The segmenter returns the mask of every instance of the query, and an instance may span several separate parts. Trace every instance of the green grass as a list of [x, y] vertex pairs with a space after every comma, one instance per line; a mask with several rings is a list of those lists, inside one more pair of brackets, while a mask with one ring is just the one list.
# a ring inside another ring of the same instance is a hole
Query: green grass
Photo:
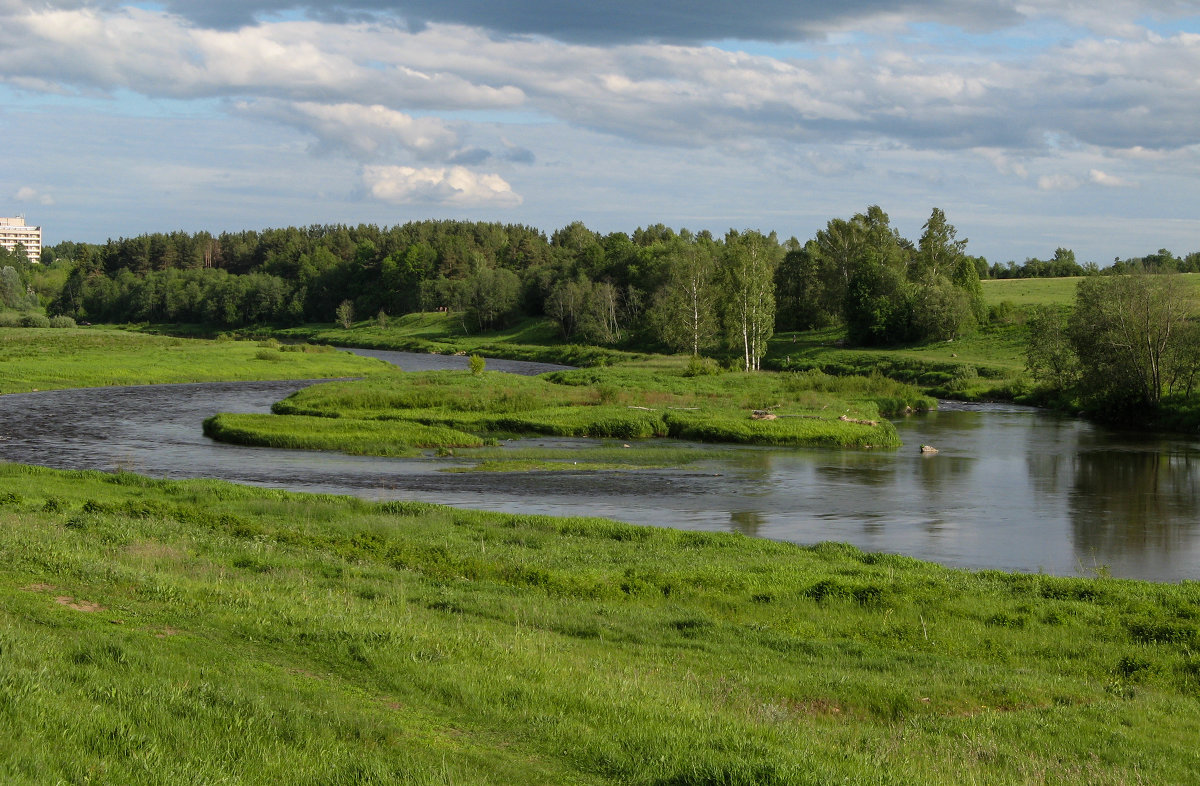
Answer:
[[[878, 377], [835, 379], [822, 374], [733, 373], [688, 377], [685, 359], [661, 357], [607, 368], [557, 372], [539, 377], [448, 371], [392, 374], [361, 381], [323, 384], [296, 393], [272, 407], [276, 415], [218, 416], [205, 425], [210, 436], [230, 442], [285, 447], [323, 447], [391, 455], [416, 445], [403, 431], [412, 424], [449, 430], [445, 446], [464, 445], [462, 432], [488, 438], [516, 435], [636, 439], [667, 437], [704, 442], [787, 446], [886, 447], [899, 445], [897, 431], [883, 416], [934, 404], [910, 387]], [[752, 419], [754, 410], [771, 410], [777, 420]], [[394, 433], [395, 444], [387, 442], [387, 433]]]
[[845, 347], [845, 329], [835, 328], [778, 335], [772, 338], [764, 365], [783, 369], [819, 369], [835, 375], [878, 373], [916, 386], [935, 397], [965, 399], [1013, 399], [1028, 391], [1030, 384], [1025, 371], [1025, 351], [1027, 332], [1022, 323], [986, 326], [975, 333], [955, 340], [907, 347], [863, 348]]
[[606, 521], [457, 511], [432, 505], [302, 495], [205, 481], [182, 482], [0, 465], [0, 779], [7, 783], [699, 784], [1188, 783], [1200, 769], [1200, 585], [960, 571], [831, 544], [808, 548], [733, 535], [643, 528]]
[[368, 375], [391, 367], [384, 362], [340, 352], [318, 351], [284, 351], [298, 348], [282, 347], [277, 342], [211, 341], [165, 337], [98, 328], [52, 329], [0, 328], [0, 394], [64, 388], [168, 383], [255, 380], [324, 378]]
[[1056, 278], [1000, 279], [981, 281], [985, 301], [988, 306], [998, 306], [1005, 301], [1018, 308], [1026, 308], [1032, 306], [1055, 306], [1070, 307], [1074, 301], [1078, 277]]
[[601, 347], [574, 344], [563, 340], [555, 322], [547, 318], [525, 319], [508, 328], [480, 333], [469, 333], [464, 328], [461, 314], [424, 312], [404, 315], [388, 319], [386, 326], [381, 327], [373, 320], [358, 322], [350, 330], [328, 325], [309, 325], [293, 328], [250, 331], [292, 340], [303, 340], [332, 345], [442, 354], [479, 354], [489, 357], [584, 366], [604, 365], [640, 358], [642, 354]]
[[420, 448], [441, 447], [474, 447], [483, 445], [482, 438], [449, 428], [423, 425], [416, 422], [315, 418], [300, 416], [263, 416], [250, 414], [222, 413], [204, 420], [203, 427], [205, 435], [217, 440], [246, 445], [291, 449], [334, 450], [360, 455], [403, 456], [417, 455]]

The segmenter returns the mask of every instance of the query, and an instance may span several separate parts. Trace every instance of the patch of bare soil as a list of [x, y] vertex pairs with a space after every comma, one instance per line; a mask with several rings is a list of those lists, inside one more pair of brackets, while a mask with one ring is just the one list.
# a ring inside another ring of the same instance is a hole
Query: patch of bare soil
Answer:
[[78, 611], [91, 613], [101, 611], [105, 609], [102, 605], [88, 601], [80, 600], [67, 596], [59, 596], [55, 598], [55, 602], [59, 604]]

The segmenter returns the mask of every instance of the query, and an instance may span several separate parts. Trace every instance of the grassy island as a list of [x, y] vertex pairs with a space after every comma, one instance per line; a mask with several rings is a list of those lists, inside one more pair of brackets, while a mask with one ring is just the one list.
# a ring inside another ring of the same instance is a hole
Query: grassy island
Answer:
[[661, 436], [691, 441], [784, 446], [891, 447], [900, 444], [894, 426], [884, 418], [934, 405], [913, 387], [875, 376], [834, 378], [819, 372], [776, 374], [715, 373], [715, 367], [676, 358], [662, 357], [608, 367], [558, 372], [531, 378], [492, 372], [450, 371], [390, 374], [359, 381], [322, 384], [305, 389], [276, 404], [273, 415], [218, 414], [205, 423], [206, 433], [217, 439], [251, 445], [342, 450], [346, 452], [385, 455], [413, 454], [428, 448], [471, 448], [509, 436], [531, 435], [632, 440]]
[[135, 476], [0, 465], [0, 779], [6, 783], [648, 784], [1186, 783], [1200, 770], [1200, 585], [962, 571], [832, 544], [804, 547], [734, 535], [677, 531], [603, 521], [460, 511], [432, 505], [295, 494], [208, 481], [171, 482]]

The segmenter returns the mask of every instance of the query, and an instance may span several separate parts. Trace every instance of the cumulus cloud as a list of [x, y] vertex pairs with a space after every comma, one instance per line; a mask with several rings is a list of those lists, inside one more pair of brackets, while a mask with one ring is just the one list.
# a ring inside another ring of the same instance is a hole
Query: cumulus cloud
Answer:
[[42, 192], [30, 186], [23, 186], [16, 191], [13, 198], [18, 202], [27, 203], [35, 203], [42, 206], [51, 206], [55, 204], [55, 200], [50, 194]]
[[247, 102], [242, 106], [314, 133], [322, 146], [349, 151], [365, 160], [401, 150], [423, 160], [471, 160], [472, 152], [458, 149], [450, 126], [412, 112], [524, 112], [645, 142], [692, 147], [741, 144], [756, 138], [802, 144], [852, 139], [893, 140], [915, 148], [983, 148], [1007, 152], [1042, 148], [1048, 135], [1112, 149], [1170, 149], [1200, 142], [1200, 83], [1200, 34], [1115, 40], [1082, 39], [1018, 59], [962, 54], [949, 58], [882, 44], [872, 51], [819, 49], [820, 57], [792, 61], [706, 46], [568, 44], [539, 38], [496, 38], [481, 28], [433, 24], [418, 30], [379, 24], [336, 24], [311, 21], [264, 22], [234, 30], [201, 29], [177, 16], [134, 8], [109, 12], [86, 10], [27, 11], [0, 18], [0, 79], [61, 90], [128, 90], [154, 97], [184, 98], [227, 97]]
[[1046, 175], [1039, 177], [1038, 182], [1038, 189], [1044, 191], [1066, 191], [1078, 189], [1081, 185], [1080, 180], [1072, 175], [1059, 173], [1060, 174]]
[[319, 148], [324, 151], [341, 151], [359, 160], [378, 160], [408, 153], [421, 160], [441, 160], [454, 155], [459, 145], [458, 134], [437, 117], [415, 117], [378, 104], [368, 105], [346, 103], [324, 104], [313, 102], [287, 102], [272, 100], [242, 101], [235, 104], [235, 110], [240, 114], [267, 118], [313, 134], [319, 141]]
[[398, 204], [431, 204], [454, 207], [492, 207], [509, 208], [519, 206], [523, 200], [502, 177], [495, 174], [478, 174], [460, 166], [444, 168], [415, 168], [404, 166], [368, 166], [363, 168], [363, 181], [371, 195], [377, 199]]
[[1119, 188], [1136, 186], [1133, 182], [1120, 177], [1114, 176], [1098, 169], [1091, 169], [1089, 173], [1089, 181], [1100, 186]]

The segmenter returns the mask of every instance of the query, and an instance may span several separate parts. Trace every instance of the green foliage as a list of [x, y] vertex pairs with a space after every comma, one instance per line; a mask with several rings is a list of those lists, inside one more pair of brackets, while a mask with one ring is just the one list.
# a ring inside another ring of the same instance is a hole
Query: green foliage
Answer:
[[353, 325], [355, 316], [353, 303], [348, 300], [343, 300], [338, 306], [335, 312], [336, 322], [343, 330], [349, 330]]
[[468, 359], [469, 370], [473, 375], [477, 376], [482, 374], [486, 367], [486, 362], [485, 358], [477, 353], [472, 353]]

